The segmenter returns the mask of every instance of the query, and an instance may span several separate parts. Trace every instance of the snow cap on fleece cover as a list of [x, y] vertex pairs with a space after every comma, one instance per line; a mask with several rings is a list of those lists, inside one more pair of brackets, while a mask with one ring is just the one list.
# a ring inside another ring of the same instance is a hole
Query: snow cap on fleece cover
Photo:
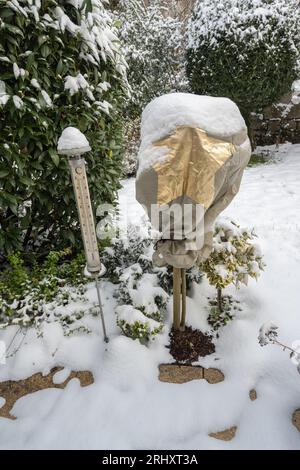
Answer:
[[[188, 268], [195, 264], [197, 258], [203, 259], [211, 253], [213, 226], [216, 217], [226, 208], [238, 191], [244, 169], [248, 162], [251, 154], [251, 148], [245, 123], [237, 106], [230, 99], [182, 93], [171, 93], [155, 99], [147, 105], [142, 115], [141, 132], [141, 144], [138, 156], [138, 167], [136, 183], [136, 198], [145, 208], [154, 227], [162, 233], [162, 238], [157, 245], [153, 258], [155, 264], [161, 266], [168, 264], [178, 268]], [[158, 217], [155, 208], [165, 216]], [[182, 207], [181, 215], [174, 209]], [[182, 215], [191, 214], [187, 218]]]

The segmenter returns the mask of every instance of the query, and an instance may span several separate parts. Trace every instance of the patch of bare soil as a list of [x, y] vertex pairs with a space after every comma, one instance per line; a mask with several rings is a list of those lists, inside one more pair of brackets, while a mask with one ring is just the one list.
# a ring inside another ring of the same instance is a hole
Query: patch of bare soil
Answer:
[[215, 352], [215, 346], [212, 341], [212, 337], [206, 334], [204, 334], [199, 330], [193, 329], [192, 327], [186, 326], [184, 331], [176, 330], [172, 329], [170, 333], [170, 346], [169, 344], [170, 353], [176, 361], [176, 362], [180, 363], [189, 364], [193, 362], [198, 360], [198, 358], [206, 356]]

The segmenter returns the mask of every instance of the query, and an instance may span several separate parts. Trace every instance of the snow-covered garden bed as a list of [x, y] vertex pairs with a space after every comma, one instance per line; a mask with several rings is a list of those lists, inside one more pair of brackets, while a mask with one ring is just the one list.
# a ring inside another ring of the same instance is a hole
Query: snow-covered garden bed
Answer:
[[[117, 300], [113, 296], [115, 285], [102, 280], [103, 303], [110, 339], [108, 345], [102, 341], [100, 320], [96, 317], [88, 317], [82, 320], [92, 333], [65, 336], [59, 323], [46, 323], [42, 328], [42, 335], [37, 336], [34, 330], [21, 331], [14, 340], [5, 363], [0, 365], [0, 381], [23, 379], [37, 372], [47, 374], [55, 366], [62, 366], [69, 370], [90, 370], [94, 377], [94, 384], [81, 389], [78, 378], [71, 380], [64, 390], [46, 389], [18, 399], [12, 411], [17, 420], [0, 418], [0, 448], [137, 449], [141, 448], [170, 449], [300, 449], [300, 435], [291, 422], [293, 411], [300, 407], [300, 378], [294, 363], [276, 347], [261, 348], [257, 340], [260, 325], [271, 320], [279, 326], [282, 340], [287, 344], [300, 343], [300, 324], [298, 295], [300, 276], [300, 194], [299, 183], [300, 161], [300, 145], [286, 145], [281, 148], [273, 162], [246, 169], [240, 192], [224, 215], [233, 219], [243, 226], [254, 227], [259, 239], [267, 266], [258, 283], [250, 279], [248, 287], [242, 286], [238, 292], [229, 286], [227, 292], [240, 302], [241, 310], [236, 314], [236, 318], [220, 330], [215, 353], [202, 359], [198, 363], [205, 367], [218, 367], [224, 372], [225, 380], [215, 385], [196, 380], [181, 385], [165, 383], [158, 380], [158, 365], [173, 361], [166, 346], [168, 342], [168, 327], [171, 323], [171, 301], [167, 307], [168, 319], [162, 332], [146, 346], [122, 335], [116, 321]], [[204, 279], [200, 284], [194, 286], [193, 297], [187, 298], [188, 324], [205, 332], [211, 330], [208, 321], [207, 297], [213, 295], [213, 290]], [[144, 226], [142, 208], [135, 202], [134, 183], [133, 179], [124, 181], [119, 195], [121, 209], [125, 218], [125, 207], [129, 207], [129, 220], [138, 227]], [[227, 442], [215, 439], [208, 434], [237, 426], [235, 438]], [[17, 330], [14, 325], [0, 332], [0, 340], [10, 345]], [[86, 294], [90, 302], [96, 302], [96, 291], [91, 283]], [[256, 389], [257, 398], [254, 402], [249, 399], [249, 391]]]

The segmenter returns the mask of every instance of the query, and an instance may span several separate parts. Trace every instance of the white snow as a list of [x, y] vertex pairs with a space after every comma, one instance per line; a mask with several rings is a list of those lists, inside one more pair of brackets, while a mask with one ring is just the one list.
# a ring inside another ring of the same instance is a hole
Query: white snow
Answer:
[[226, 268], [223, 264], [219, 264], [221, 265], [216, 265], [215, 270], [218, 275], [223, 279], [225, 280], [228, 277], [229, 273]]
[[292, 85], [292, 91], [296, 93], [300, 93], [300, 79], [295, 81], [294, 81]]
[[0, 105], [4, 105], [3, 106], [6, 104], [10, 97], [7, 93], [6, 95], [6, 86], [4, 81], [0, 80]]
[[261, 346], [265, 346], [278, 336], [278, 326], [276, 325], [271, 321], [270, 321], [263, 324], [260, 329], [258, 339]]
[[30, 82], [33, 87], [37, 89], [40, 89], [40, 86], [37, 80], [38, 79], [33, 79], [35, 78], [31, 79], [31, 82]]
[[249, 2], [238, 0], [223, 0], [216, 5], [215, 1], [211, 0], [198, 0], [194, 8], [195, 15], [190, 18], [188, 25], [188, 47], [197, 49], [200, 45], [213, 47], [225, 38], [235, 42], [247, 41], [248, 47], [250, 48], [259, 44], [263, 43], [270, 53], [274, 52], [274, 43], [270, 38], [274, 39], [274, 26], [284, 27], [286, 31], [288, 46], [293, 49], [297, 48], [296, 34], [300, 17], [298, 9], [298, 0], [272, 0], [270, 3], [265, 0], [253, 0], [250, 4], [253, 8], [249, 8]]
[[297, 80], [293, 82], [292, 87], [292, 96], [291, 101], [293, 105], [297, 105], [300, 104], [300, 80]]
[[17, 109], [21, 109], [23, 107], [24, 103], [23, 101], [19, 96], [15, 95], [13, 97], [13, 101], [15, 106]]
[[64, 382], [69, 376], [71, 372], [71, 370], [67, 368], [63, 368], [63, 369], [55, 373], [55, 374], [53, 377], [53, 383], [56, 384], [60, 384]]
[[[278, 346], [272, 345], [263, 348], [258, 345], [259, 330], [262, 324], [272, 321], [278, 325], [282, 342], [290, 345], [300, 339], [299, 295], [300, 269], [300, 188], [299, 184], [300, 164], [300, 145], [284, 145], [279, 148], [276, 159], [268, 164], [246, 169], [240, 192], [224, 214], [244, 227], [254, 227], [267, 265], [258, 282], [250, 280], [248, 287], [242, 286], [239, 291], [229, 288], [228, 292], [241, 302], [242, 310], [233, 321], [221, 330], [214, 354], [199, 361], [202, 365], [221, 368], [225, 375], [225, 381], [212, 386], [204, 380], [194, 381], [179, 385], [158, 382], [158, 364], [172, 361], [166, 346], [168, 328], [146, 347], [121, 335], [116, 323], [114, 289], [110, 283], [101, 281], [103, 304], [110, 340], [108, 344], [103, 342], [99, 317], [87, 320], [92, 331], [90, 335], [75, 335], [65, 338], [58, 324], [45, 324], [41, 338], [32, 330], [28, 330], [25, 339], [18, 352], [0, 366], [0, 380], [19, 379], [40, 371], [45, 373], [56, 365], [72, 370], [92, 370], [96, 381], [92, 386], [81, 388], [77, 379], [72, 379], [64, 390], [50, 389], [22, 397], [15, 405], [12, 412], [18, 417], [14, 422], [0, 417], [0, 449], [7, 449], [153, 449], [300, 449], [299, 433], [291, 422], [292, 412], [300, 407], [300, 378], [295, 365]], [[203, 281], [187, 300], [188, 324], [207, 331], [207, 298], [214, 290]], [[129, 201], [131, 219], [138, 223], [144, 220], [144, 211], [134, 200], [134, 180], [127, 180], [120, 192], [121, 210]], [[228, 443], [208, 437], [208, 433], [224, 430], [234, 425], [238, 427], [235, 438]], [[0, 332], [0, 340], [10, 343], [18, 327], [11, 327]], [[252, 388], [256, 388], [258, 399], [252, 402], [247, 395]], [[169, 304], [166, 325], [170, 325], [172, 308]], [[89, 290], [96, 301], [96, 292], [92, 283]], [[22, 336], [21, 332], [16, 340], [18, 345]]]
[[15, 78], [18, 79], [20, 77], [24, 78], [23, 77], [25, 76], [26, 72], [23, 68], [18, 68], [20, 67], [16, 64], [18, 63], [13, 63], [13, 70]]
[[41, 94], [47, 106], [47, 107], [51, 107], [52, 105], [52, 101], [50, 97], [46, 91], [45, 90], [41, 90]]
[[186, 93], [170, 93], [156, 98], [147, 105], [142, 114], [141, 131], [141, 145], [138, 158], [139, 162], [138, 172], [141, 172], [151, 164], [163, 157], [169, 150], [163, 147], [155, 149], [150, 145], [171, 134], [177, 127], [182, 125], [196, 127], [200, 128], [215, 137], [224, 138], [234, 135], [246, 129], [245, 122], [238, 108], [234, 102], [227, 98], [223, 98], [197, 95]]
[[119, 320], [123, 320], [129, 324], [132, 325], [136, 322], [138, 322], [146, 325], [148, 324], [151, 329], [159, 327], [159, 323], [156, 321], [145, 316], [140, 310], [136, 309], [130, 305], [121, 305], [123, 306], [118, 306], [116, 309], [116, 313], [118, 317]]
[[168, 135], [179, 126], [186, 125], [198, 127], [213, 135], [221, 137], [227, 137], [246, 129], [245, 122], [236, 104], [228, 98], [224, 98], [196, 95], [188, 93], [170, 93], [157, 98], [147, 105], [142, 115], [141, 136], [142, 140], [149, 137], [152, 143]]
[[90, 149], [89, 143], [84, 134], [81, 133], [78, 128], [72, 127], [68, 127], [64, 129], [59, 139], [57, 148], [59, 153], [63, 153], [66, 151], [74, 150], [74, 155], [78, 153], [83, 153], [89, 151]]
[[13, 69], [14, 75], [16, 79], [19, 77], [20, 73], [18, 65], [15, 63], [13, 63]]
[[89, 86], [88, 82], [85, 80], [84, 76], [80, 73], [78, 73], [77, 76], [71, 76], [69, 75], [65, 77], [65, 84], [64, 88], [65, 90], [69, 90], [70, 95], [72, 96], [77, 93], [81, 89], [87, 89]]

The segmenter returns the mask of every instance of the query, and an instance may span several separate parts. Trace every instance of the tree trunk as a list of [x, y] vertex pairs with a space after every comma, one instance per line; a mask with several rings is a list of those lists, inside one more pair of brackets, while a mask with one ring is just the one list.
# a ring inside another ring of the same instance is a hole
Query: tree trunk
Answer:
[[176, 331], [180, 329], [180, 322], [181, 300], [181, 270], [182, 269], [173, 267], [173, 327]]
[[222, 289], [218, 288], [217, 291], [217, 296], [218, 308], [220, 312], [223, 312], [222, 294]]
[[180, 330], [183, 331], [185, 330], [186, 314], [186, 271], [185, 269], [181, 269], [181, 294], [182, 300], [181, 298], [182, 304], [181, 321], [180, 326]]

